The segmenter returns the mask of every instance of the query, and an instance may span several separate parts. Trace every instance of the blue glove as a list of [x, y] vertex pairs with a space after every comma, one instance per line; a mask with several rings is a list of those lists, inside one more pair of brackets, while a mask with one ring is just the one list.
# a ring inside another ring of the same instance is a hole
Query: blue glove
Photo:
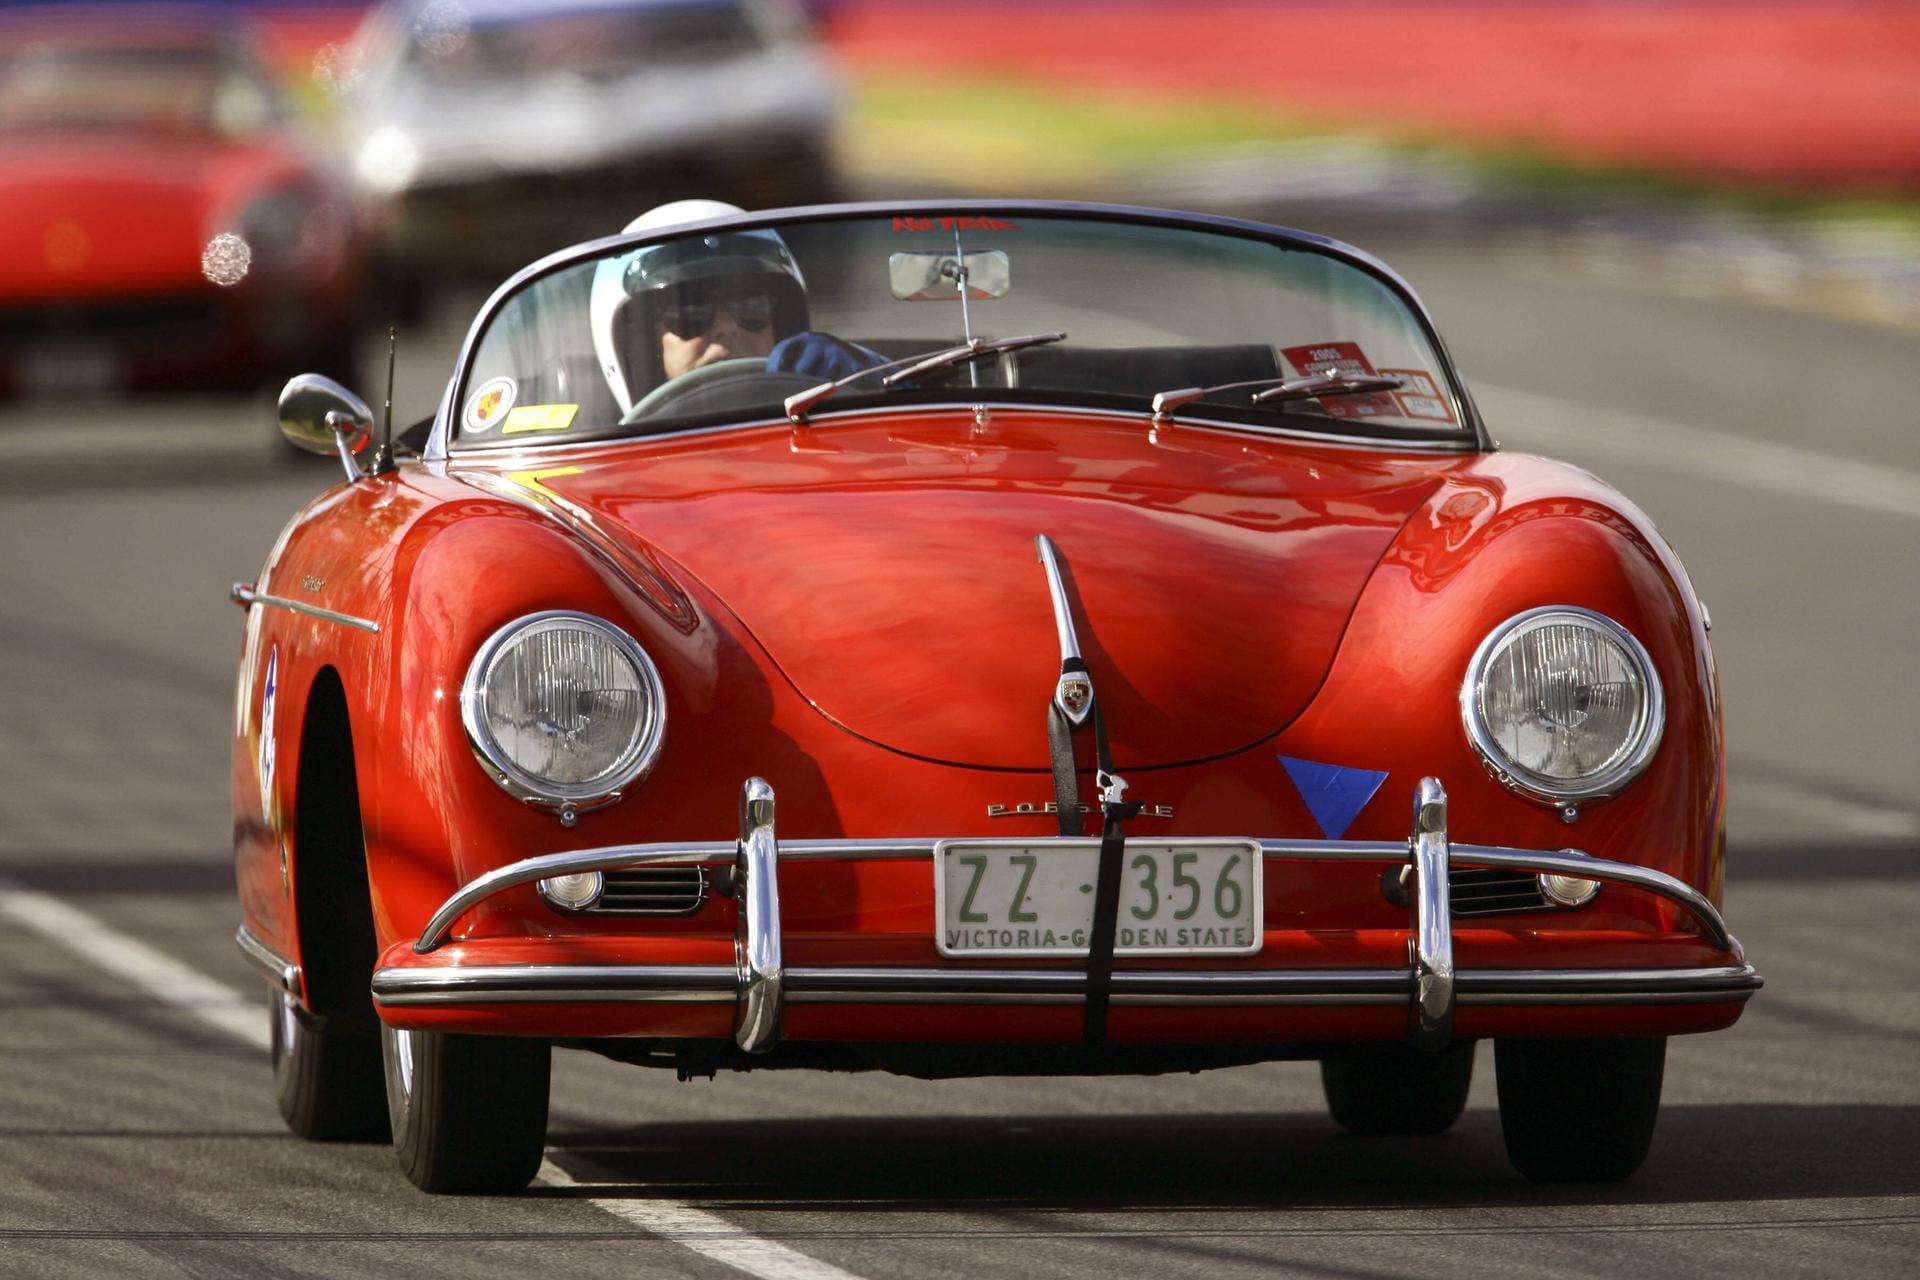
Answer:
[[884, 357], [868, 348], [824, 333], [810, 331], [794, 335], [778, 343], [769, 355], [766, 368], [770, 372], [793, 372], [829, 382], [885, 363]]

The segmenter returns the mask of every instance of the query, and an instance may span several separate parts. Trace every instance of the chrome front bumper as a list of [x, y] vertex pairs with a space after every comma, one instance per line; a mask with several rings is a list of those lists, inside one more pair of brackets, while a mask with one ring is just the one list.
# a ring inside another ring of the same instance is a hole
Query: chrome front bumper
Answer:
[[[529, 858], [480, 876], [444, 902], [412, 947], [423, 955], [445, 943], [455, 923], [477, 904], [504, 890], [569, 873], [669, 863], [731, 862], [737, 913], [734, 966], [465, 965], [439, 968], [384, 967], [372, 976], [372, 996], [383, 1006], [508, 1003], [716, 1002], [734, 1004], [734, 1036], [742, 1051], [764, 1053], [779, 1041], [782, 1009], [786, 1003], [961, 1003], [1077, 1004], [1086, 998], [1086, 975], [1059, 969], [864, 967], [788, 967], [783, 963], [778, 880], [780, 862], [816, 859], [932, 859], [935, 839], [776, 841], [773, 789], [756, 777], [743, 788], [737, 841], [617, 846]], [[1657, 870], [1594, 858], [1574, 850], [1540, 851], [1450, 843], [1445, 792], [1437, 779], [1418, 784], [1411, 835], [1406, 842], [1260, 840], [1265, 859], [1302, 861], [1404, 862], [1412, 868], [1410, 965], [1402, 970], [1116, 970], [1111, 976], [1111, 1002], [1123, 1006], [1282, 1005], [1406, 1005], [1411, 1040], [1426, 1049], [1445, 1046], [1458, 1005], [1727, 1003], [1745, 1001], [1762, 983], [1751, 964], [1659, 969], [1455, 970], [1448, 886], [1452, 864], [1572, 875], [1649, 891], [1689, 911], [1714, 947], [1740, 955], [1717, 909], [1692, 886]]]

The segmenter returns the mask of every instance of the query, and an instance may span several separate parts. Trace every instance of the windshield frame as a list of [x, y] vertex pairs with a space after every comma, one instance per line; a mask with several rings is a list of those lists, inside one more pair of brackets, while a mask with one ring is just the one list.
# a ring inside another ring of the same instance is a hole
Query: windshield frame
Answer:
[[[545, 277], [608, 254], [717, 230], [744, 230], [870, 218], [914, 218], [991, 215], [1069, 218], [1210, 232], [1326, 255], [1375, 278], [1404, 304], [1439, 362], [1438, 372], [1460, 427], [1454, 432], [1411, 435], [1385, 427], [1367, 429], [1344, 419], [1334, 431], [1316, 428], [1323, 419], [1268, 409], [1240, 415], [1233, 406], [1191, 403], [1170, 420], [1216, 428], [1390, 448], [1469, 453], [1491, 451], [1495, 446], [1442, 338], [1419, 294], [1395, 271], [1370, 253], [1329, 237], [1247, 219], [1116, 204], [1037, 200], [962, 199], [861, 202], [757, 211], [684, 223], [639, 233], [611, 235], [559, 250], [515, 272], [488, 297], [469, 326], [435, 416], [423, 459], [442, 462], [450, 456], [455, 406], [460, 405], [478, 345], [501, 308], [524, 288]], [[875, 406], [871, 396], [849, 397], [844, 409], [826, 401], [808, 416], [817, 426], [842, 416], [892, 411], [910, 412], [973, 403], [1071, 413], [1077, 405], [1106, 416], [1118, 411], [1147, 417], [1147, 407], [1117, 406], [1113, 396], [1023, 390], [1010, 400], [1004, 392], [958, 394], [952, 389], [902, 389], [886, 404]], [[722, 419], [689, 417], [661, 430], [627, 434], [601, 434], [571, 443], [603, 447], [629, 440], [671, 438], [691, 432], [760, 427], [789, 421], [771, 408]], [[497, 447], [457, 451], [463, 458], [570, 447], [566, 443], [548, 442], [504, 450]]]

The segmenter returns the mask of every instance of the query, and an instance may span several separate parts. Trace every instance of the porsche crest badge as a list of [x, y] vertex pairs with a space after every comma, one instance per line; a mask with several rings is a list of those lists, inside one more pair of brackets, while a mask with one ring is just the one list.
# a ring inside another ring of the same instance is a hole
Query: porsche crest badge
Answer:
[[1055, 701], [1072, 722], [1077, 725], [1084, 722], [1091, 709], [1093, 696], [1090, 678], [1083, 673], [1068, 673], [1062, 675], [1056, 689]]

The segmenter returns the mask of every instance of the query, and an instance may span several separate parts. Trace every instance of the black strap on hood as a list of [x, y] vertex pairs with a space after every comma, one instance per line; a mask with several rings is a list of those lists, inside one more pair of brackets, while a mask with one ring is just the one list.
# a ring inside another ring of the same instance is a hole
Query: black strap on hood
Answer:
[[[1102, 829], [1087, 966], [1083, 1041], [1091, 1046], [1105, 1041], [1124, 849], [1124, 822], [1138, 814], [1141, 803], [1122, 800], [1127, 784], [1114, 772], [1103, 715], [1096, 693], [1089, 711], [1079, 728], [1092, 726]], [[1079, 836], [1082, 832], [1074, 741], [1075, 728], [1056, 699], [1049, 702], [1048, 734], [1060, 835]], [[1088, 671], [1083, 662], [1069, 658], [1062, 663], [1062, 675]]]

